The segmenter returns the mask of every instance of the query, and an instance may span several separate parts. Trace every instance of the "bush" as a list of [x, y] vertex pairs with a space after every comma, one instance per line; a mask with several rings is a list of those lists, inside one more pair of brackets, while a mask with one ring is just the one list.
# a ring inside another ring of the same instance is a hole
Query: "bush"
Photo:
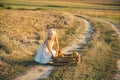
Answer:
[[12, 7], [6, 7], [6, 9], [12, 9]]
[[1, 3], [0, 2], [0, 7], [4, 7], [5, 6]]
[[27, 10], [29, 9], [23, 8], [17, 8], [20, 10]]

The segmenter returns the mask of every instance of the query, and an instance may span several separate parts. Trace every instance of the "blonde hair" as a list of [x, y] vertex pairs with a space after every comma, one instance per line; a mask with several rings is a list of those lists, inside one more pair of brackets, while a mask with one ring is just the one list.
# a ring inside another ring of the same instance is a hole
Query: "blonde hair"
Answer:
[[57, 34], [55, 29], [48, 29], [47, 33], [47, 37], [49, 33], [53, 33], [53, 36], [54, 38], [57, 37]]
[[48, 33], [53, 33], [54, 37], [57, 35], [56, 30], [54, 29], [48, 29]]

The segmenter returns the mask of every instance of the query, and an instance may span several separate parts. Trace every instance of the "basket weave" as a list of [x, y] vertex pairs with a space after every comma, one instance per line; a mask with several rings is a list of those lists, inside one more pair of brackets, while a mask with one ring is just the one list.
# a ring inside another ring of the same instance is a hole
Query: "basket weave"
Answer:
[[66, 65], [77, 64], [80, 60], [80, 55], [73, 56], [71, 55], [64, 55], [60, 56], [53, 58], [53, 65]]

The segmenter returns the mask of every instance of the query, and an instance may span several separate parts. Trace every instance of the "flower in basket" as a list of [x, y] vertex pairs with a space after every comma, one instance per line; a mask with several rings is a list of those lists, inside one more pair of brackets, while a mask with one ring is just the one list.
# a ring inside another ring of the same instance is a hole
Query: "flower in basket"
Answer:
[[73, 55], [74, 56], [78, 56], [79, 55], [78, 52], [73, 52], [72, 56]]
[[64, 56], [62, 51], [60, 49], [58, 52], [58, 56], [61, 57], [63, 57]]

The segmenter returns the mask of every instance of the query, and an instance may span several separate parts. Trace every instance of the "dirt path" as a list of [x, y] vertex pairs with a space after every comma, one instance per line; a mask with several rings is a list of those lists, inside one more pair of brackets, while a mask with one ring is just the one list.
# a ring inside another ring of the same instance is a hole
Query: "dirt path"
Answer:
[[[110, 25], [110, 27], [114, 28], [113, 29], [118, 35], [119, 41], [120, 39], [120, 29], [118, 29], [116, 25], [110, 22], [106, 19], [100, 18], [94, 18], [101, 21], [102, 22], [106, 23]], [[117, 62], [117, 69], [118, 67], [117, 73], [114, 78], [116, 80], [120, 80], [120, 56], [119, 59]]]
[[[73, 52], [84, 48], [82, 47], [89, 42], [88, 41], [92, 38], [93, 30], [91, 25], [88, 21], [84, 19], [79, 16], [76, 16], [79, 18], [84, 21], [85, 24], [84, 29], [82, 32], [82, 34], [80, 34], [74, 39], [75, 40], [71, 42], [71, 45], [67, 46], [61, 50], [63, 51], [63, 52], [67, 54], [71, 54]], [[79, 44], [79, 45], [78, 46], [78, 44]]]
[[28, 72], [24, 74], [20, 76], [19, 76], [13, 80], [38, 80], [43, 78], [47, 78], [50, 74], [52, 69], [53, 71], [54, 67], [53, 66], [41, 65], [37, 65], [33, 67], [28, 71], [26, 71]]
[[[83, 46], [88, 43], [89, 40], [91, 39], [93, 31], [92, 32], [92, 27], [88, 21], [79, 17], [77, 17], [81, 20], [82, 19], [83, 20], [85, 25], [84, 28], [84, 29], [81, 34], [78, 35], [78, 37], [76, 37], [72, 43], [68, 46], [63, 49], [62, 49], [64, 53], [70, 53], [75, 50], [76, 51], [82, 49]], [[36, 80], [46, 78], [48, 78], [52, 70], [53, 71], [54, 70], [54, 66], [50, 65], [37, 65], [33, 67], [28, 71], [24, 74], [20, 76], [19, 76], [13, 80]], [[82, 44], [80, 45], [77, 44]]]

